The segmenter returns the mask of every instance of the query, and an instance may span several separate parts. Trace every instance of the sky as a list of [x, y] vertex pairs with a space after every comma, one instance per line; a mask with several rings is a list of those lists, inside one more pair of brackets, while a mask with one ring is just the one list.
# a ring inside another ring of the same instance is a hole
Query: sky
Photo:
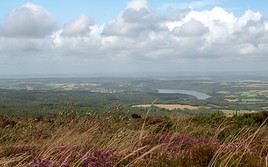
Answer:
[[40, 75], [61, 74], [65, 75], [72, 74], [116, 73], [169, 72], [220, 72], [233, 71], [237, 72], [258, 71], [268, 71], [268, 6], [266, 0], [249, 0], [245, 1], [239, 0], [198, 0], [194, 1], [184, 0], [118, 0], [114, 1], [100, 0], [27, 0], [2, 0], [0, 4], [0, 75], [10, 76], [15, 75]]

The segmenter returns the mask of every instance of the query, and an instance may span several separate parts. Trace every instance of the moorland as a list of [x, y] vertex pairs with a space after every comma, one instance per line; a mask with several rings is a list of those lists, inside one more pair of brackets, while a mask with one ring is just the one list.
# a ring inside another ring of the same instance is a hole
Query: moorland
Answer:
[[241, 81], [235, 80], [195, 80], [140, 78], [49, 78], [45, 79], [0, 79], [0, 166], [58, 167], [83, 166], [87, 167], [96, 166], [100, 167], [125, 166], [183, 166], [194, 166], [198, 167], [213, 166], [250, 166], [263, 167], [267, 166], [268, 152], [268, 126], [267, 122], [268, 92], [268, 82], [264, 80], [245, 80]]

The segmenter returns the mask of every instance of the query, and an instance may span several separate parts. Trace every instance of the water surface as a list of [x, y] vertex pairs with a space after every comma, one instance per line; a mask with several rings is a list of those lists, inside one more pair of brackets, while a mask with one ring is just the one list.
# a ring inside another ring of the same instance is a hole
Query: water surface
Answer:
[[200, 100], [205, 100], [209, 98], [210, 96], [209, 95], [201, 92], [191, 90], [187, 90], [171, 89], [158, 89], [158, 93], [163, 94], [183, 94], [193, 96]]

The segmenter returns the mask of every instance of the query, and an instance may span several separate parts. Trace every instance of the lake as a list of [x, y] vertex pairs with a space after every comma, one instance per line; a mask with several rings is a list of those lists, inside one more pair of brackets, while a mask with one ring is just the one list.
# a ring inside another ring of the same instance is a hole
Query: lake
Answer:
[[204, 93], [196, 91], [190, 90], [186, 90], [170, 89], [157, 89], [158, 91], [158, 93], [163, 94], [184, 94], [188, 95], [193, 96], [200, 100], [205, 100], [212, 96], [210, 96]]

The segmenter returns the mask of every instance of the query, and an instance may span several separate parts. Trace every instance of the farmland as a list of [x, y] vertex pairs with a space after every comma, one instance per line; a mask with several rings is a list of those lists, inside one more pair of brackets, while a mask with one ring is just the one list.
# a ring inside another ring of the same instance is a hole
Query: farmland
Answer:
[[[161, 105], [182, 105], [199, 106], [200, 110], [210, 112], [234, 111], [232, 113], [239, 113], [263, 111], [268, 107], [268, 85], [266, 81], [244, 81], [198, 80], [166, 80], [138, 78], [65, 78], [63, 79], [48, 79], [0, 80], [0, 101], [1, 113], [14, 114], [13, 110], [20, 115], [26, 114], [31, 115], [32, 109], [35, 108], [34, 115], [43, 114], [46, 112], [53, 113], [57, 113], [66, 104], [71, 104], [79, 109], [80, 113], [84, 114], [91, 111], [98, 113], [107, 108], [118, 106], [125, 110], [136, 110], [130, 106], [150, 104], [156, 100], [156, 103]], [[175, 107], [174, 110], [187, 110], [188, 108]], [[168, 91], [163, 93], [157, 90], [163, 90]]]
[[[265, 166], [268, 152], [267, 147], [268, 143], [267, 124], [268, 84], [264, 81], [255, 83], [244, 81], [192, 80], [170, 80], [127, 78], [90, 78], [76, 79], [71, 78], [67, 79], [26, 79], [0, 80], [0, 166], [58, 167], [87, 166], [109, 167], [116, 166], [136, 166], [140, 167], [151, 166], [195, 166], [199, 167], [214, 166], [252, 166], [261, 167]], [[158, 92], [159, 88], [166, 92]], [[189, 94], [177, 93], [184, 92]]]

